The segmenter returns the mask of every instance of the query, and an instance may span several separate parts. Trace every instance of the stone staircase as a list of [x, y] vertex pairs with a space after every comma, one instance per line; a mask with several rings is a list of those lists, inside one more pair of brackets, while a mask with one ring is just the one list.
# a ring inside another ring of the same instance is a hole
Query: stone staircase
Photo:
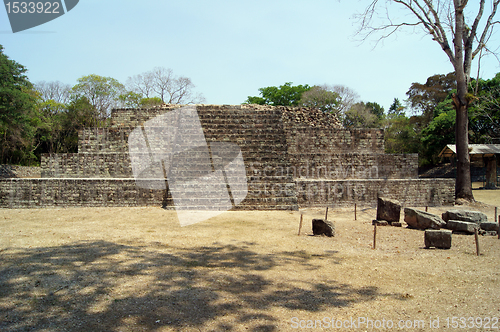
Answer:
[[[287, 153], [287, 144], [283, 124], [281, 111], [274, 108], [261, 110], [239, 105], [231, 106], [196, 105], [204, 136], [209, 148], [220, 143], [231, 143], [240, 149], [245, 169], [245, 173], [248, 188], [244, 199], [236, 204], [232, 201], [232, 209], [277, 209], [294, 210], [298, 209], [295, 184], [292, 174], [287, 174], [285, 170], [290, 169], [290, 162]], [[79, 154], [66, 154], [44, 155], [42, 159], [42, 178], [95, 178], [106, 179], [115, 178], [132, 179], [133, 175], [129, 154], [128, 139], [131, 132], [136, 128], [129, 124], [140, 126], [157, 116], [179, 108], [178, 105], [159, 109], [139, 110], [114, 110], [111, 128], [92, 128], [81, 131], [79, 135]], [[217, 196], [203, 200], [203, 193], [210, 197], [210, 189], [202, 185], [209, 175], [218, 169], [222, 169], [224, 165], [217, 167], [216, 160], [207, 159], [207, 154], [182, 146], [186, 149], [181, 157], [177, 156], [177, 168], [165, 170], [172, 179], [182, 177], [185, 183], [172, 186], [167, 180], [161, 204], [168, 209], [175, 206], [173, 197], [181, 192], [196, 197], [201, 195], [198, 200], [192, 199], [193, 205], [183, 206], [187, 209], [218, 209]], [[224, 174], [226, 183], [238, 184], [241, 188], [241, 179]], [[240, 189], [240, 196], [244, 194]]]
[[[296, 210], [300, 207], [327, 206], [349, 206], [356, 202], [373, 206], [379, 193], [400, 200], [409, 206], [449, 204], [453, 202], [453, 179], [417, 179], [418, 155], [388, 155], [384, 153], [383, 129], [343, 129], [334, 116], [313, 109], [248, 105], [196, 105], [196, 126], [173, 127], [182, 133], [169, 141], [170, 125], [154, 127], [158, 119], [182, 120], [182, 116], [174, 117], [181, 105], [165, 105], [149, 109], [113, 109], [110, 128], [86, 128], [79, 133], [78, 153], [43, 155], [41, 163], [41, 179], [0, 179], [0, 207], [95, 206], [161, 206], [178, 210]], [[137, 138], [143, 139], [144, 143], [131, 143]], [[170, 147], [174, 153], [165, 153]]]

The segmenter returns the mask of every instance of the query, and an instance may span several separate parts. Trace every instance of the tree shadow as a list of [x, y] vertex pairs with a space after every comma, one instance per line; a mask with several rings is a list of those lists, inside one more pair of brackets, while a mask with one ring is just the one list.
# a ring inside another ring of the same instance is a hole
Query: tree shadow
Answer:
[[[342, 264], [336, 254], [310, 255], [303, 251], [266, 254], [255, 252], [255, 243], [240, 243], [236, 245], [214, 245], [186, 249], [171, 247], [156, 242], [146, 246], [122, 245], [105, 241], [79, 242], [66, 245], [28, 249], [7, 249], [0, 252], [0, 331], [28, 331], [39, 330], [62, 331], [129, 331], [141, 330], [152, 331], [165, 327], [180, 331], [186, 328], [202, 328], [209, 322], [214, 331], [232, 331], [244, 325], [250, 331], [276, 331], [280, 320], [269, 313], [272, 308], [317, 312], [334, 307], [346, 307], [358, 302], [372, 301], [380, 297], [401, 298], [394, 294], [381, 294], [376, 287], [357, 288], [326, 278], [321, 282], [309, 281], [307, 276], [294, 280], [267, 277], [266, 270], [275, 274], [291, 268], [307, 271], [320, 268], [318, 260], [326, 260], [330, 264]], [[230, 324], [225, 320], [225, 316], [233, 317]]]

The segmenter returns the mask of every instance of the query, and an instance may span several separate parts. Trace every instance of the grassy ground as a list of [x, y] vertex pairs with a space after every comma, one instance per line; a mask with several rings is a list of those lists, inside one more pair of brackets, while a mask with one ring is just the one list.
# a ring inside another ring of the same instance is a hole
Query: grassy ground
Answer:
[[483, 183], [479, 182], [475, 182], [477, 183], [473, 183], [473, 194], [476, 200], [476, 201], [488, 204], [499, 207], [500, 209], [500, 189], [496, 190], [486, 190], [480, 189], [483, 185]]
[[[332, 330], [328, 325], [332, 320], [353, 330], [376, 330], [377, 324], [393, 322], [393, 330], [430, 331], [445, 330], [456, 331], [491, 330], [492, 324], [500, 318], [500, 241], [495, 237], [480, 237], [481, 256], [476, 256], [474, 236], [453, 235], [452, 249], [446, 250], [424, 249], [424, 232], [405, 228], [378, 227], [377, 249], [373, 250], [373, 228], [371, 221], [377, 212], [373, 208], [359, 209], [356, 221], [353, 209], [332, 209], [328, 219], [335, 221], [337, 233], [334, 238], [311, 236], [311, 218], [324, 216], [323, 209], [303, 209], [304, 223], [302, 234], [297, 236], [300, 212], [260, 211], [227, 212], [201, 223], [180, 228], [175, 212], [156, 208], [69, 208], [31, 210], [0, 210], [0, 331], [296, 331], [296, 327], [315, 326], [317, 331]], [[484, 211], [493, 221], [494, 207], [477, 203], [466, 208]], [[465, 317], [465, 328], [452, 329], [452, 317]], [[500, 191], [490, 191], [488, 199], [497, 202]], [[429, 212], [441, 214], [447, 207], [432, 207]], [[359, 323], [364, 319], [373, 320], [374, 328]], [[478, 329], [480, 318], [491, 327]], [[439, 329], [431, 329], [431, 323], [439, 325]], [[350, 317], [358, 325], [350, 326]], [[473, 325], [469, 317], [478, 318]]]

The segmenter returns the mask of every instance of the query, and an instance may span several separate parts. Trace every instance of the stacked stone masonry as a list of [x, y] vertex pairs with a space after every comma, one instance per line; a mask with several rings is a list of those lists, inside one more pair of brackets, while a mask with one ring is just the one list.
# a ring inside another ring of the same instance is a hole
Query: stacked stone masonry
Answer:
[[[355, 202], [368, 205], [376, 204], [377, 195], [382, 192], [385, 196], [397, 199], [408, 205], [438, 205], [453, 203], [453, 180], [437, 179], [427, 180], [417, 178], [418, 155], [384, 155], [383, 131], [378, 129], [366, 129], [344, 130], [334, 116], [312, 109], [250, 105], [195, 105], [207, 145], [223, 142], [235, 144], [241, 149], [249, 192], [236, 209], [280, 209], [293, 210], [299, 207], [345, 205]], [[78, 153], [43, 155], [41, 163], [42, 179], [10, 179], [0, 180], [0, 206], [12, 208], [62, 206], [136, 206], [151, 205], [173, 207], [172, 189], [144, 189], [136, 186], [129, 154], [128, 139], [134, 129], [142, 127], [145, 122], [182, 106], [176, 104], [148, 109], [113, 109], [110, 128], [91, 128], [80, 131]], [[183, 156], [189, 167], [168, 170], [194, 179], [207, 172], [203, 154], [195, 149]], [[210, 208], [199, 201], [190, 208], [203, 209]], [[145, 155], [144, 160], [149, 160], [150, 155]], [[186, 186], [178, 190], [190, 190]], [[170, 187], [165, 180], [165, 187]]]

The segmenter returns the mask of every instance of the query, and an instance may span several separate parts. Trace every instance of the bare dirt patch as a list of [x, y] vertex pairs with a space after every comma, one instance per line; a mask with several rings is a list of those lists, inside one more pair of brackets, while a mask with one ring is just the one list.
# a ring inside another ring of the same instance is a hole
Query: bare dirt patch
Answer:
[[[390, 319], [396, 331], [401, 321], [407, 326], [400, 330], [427, 331], [443, 330], [452, 317], [476, 318], [500, 318], [500, 241], [495, 237], [480, 237], [482, 256], [476, 257], [474, 236], [454, 235], [451, 250], [424, 249], [424, 232], [405, 228], [378, 227], [377, 250], [372, 250], [374, 208], [358, 208], [358, 220], [354, 220], [354, 209], [329, 209], [329, 219], [336, 221], [336, 237], [312, 237], [311, 219], [324, 216], [324, 209], [305, 209], [302, 236], [297, 236], [300, 212], [258, 211], [228, 212], [199, 224], [180, 228], [175, 212], [156, 208], [69, 208], [32, 210], [0, 210], [0, 331], [296, 331], [297, 325], [315, 324], [317, 330], [332, 330], [325, 322], [352, 320], [356, 323], [365, 318], [387, 324]], [[469, 208], [483, 211], [493, 220], [494, 207], [484, 204], [475, 204]], [[440, 329], [430, 329], [429, 321], [439, 318]], [[349, 328], [363, 331], [373, 329], [359, 324]], [[430, 208], [429, 212], [440, 214], [446, 207]], [[461, 331], [477, 330], [468, 326]]]

